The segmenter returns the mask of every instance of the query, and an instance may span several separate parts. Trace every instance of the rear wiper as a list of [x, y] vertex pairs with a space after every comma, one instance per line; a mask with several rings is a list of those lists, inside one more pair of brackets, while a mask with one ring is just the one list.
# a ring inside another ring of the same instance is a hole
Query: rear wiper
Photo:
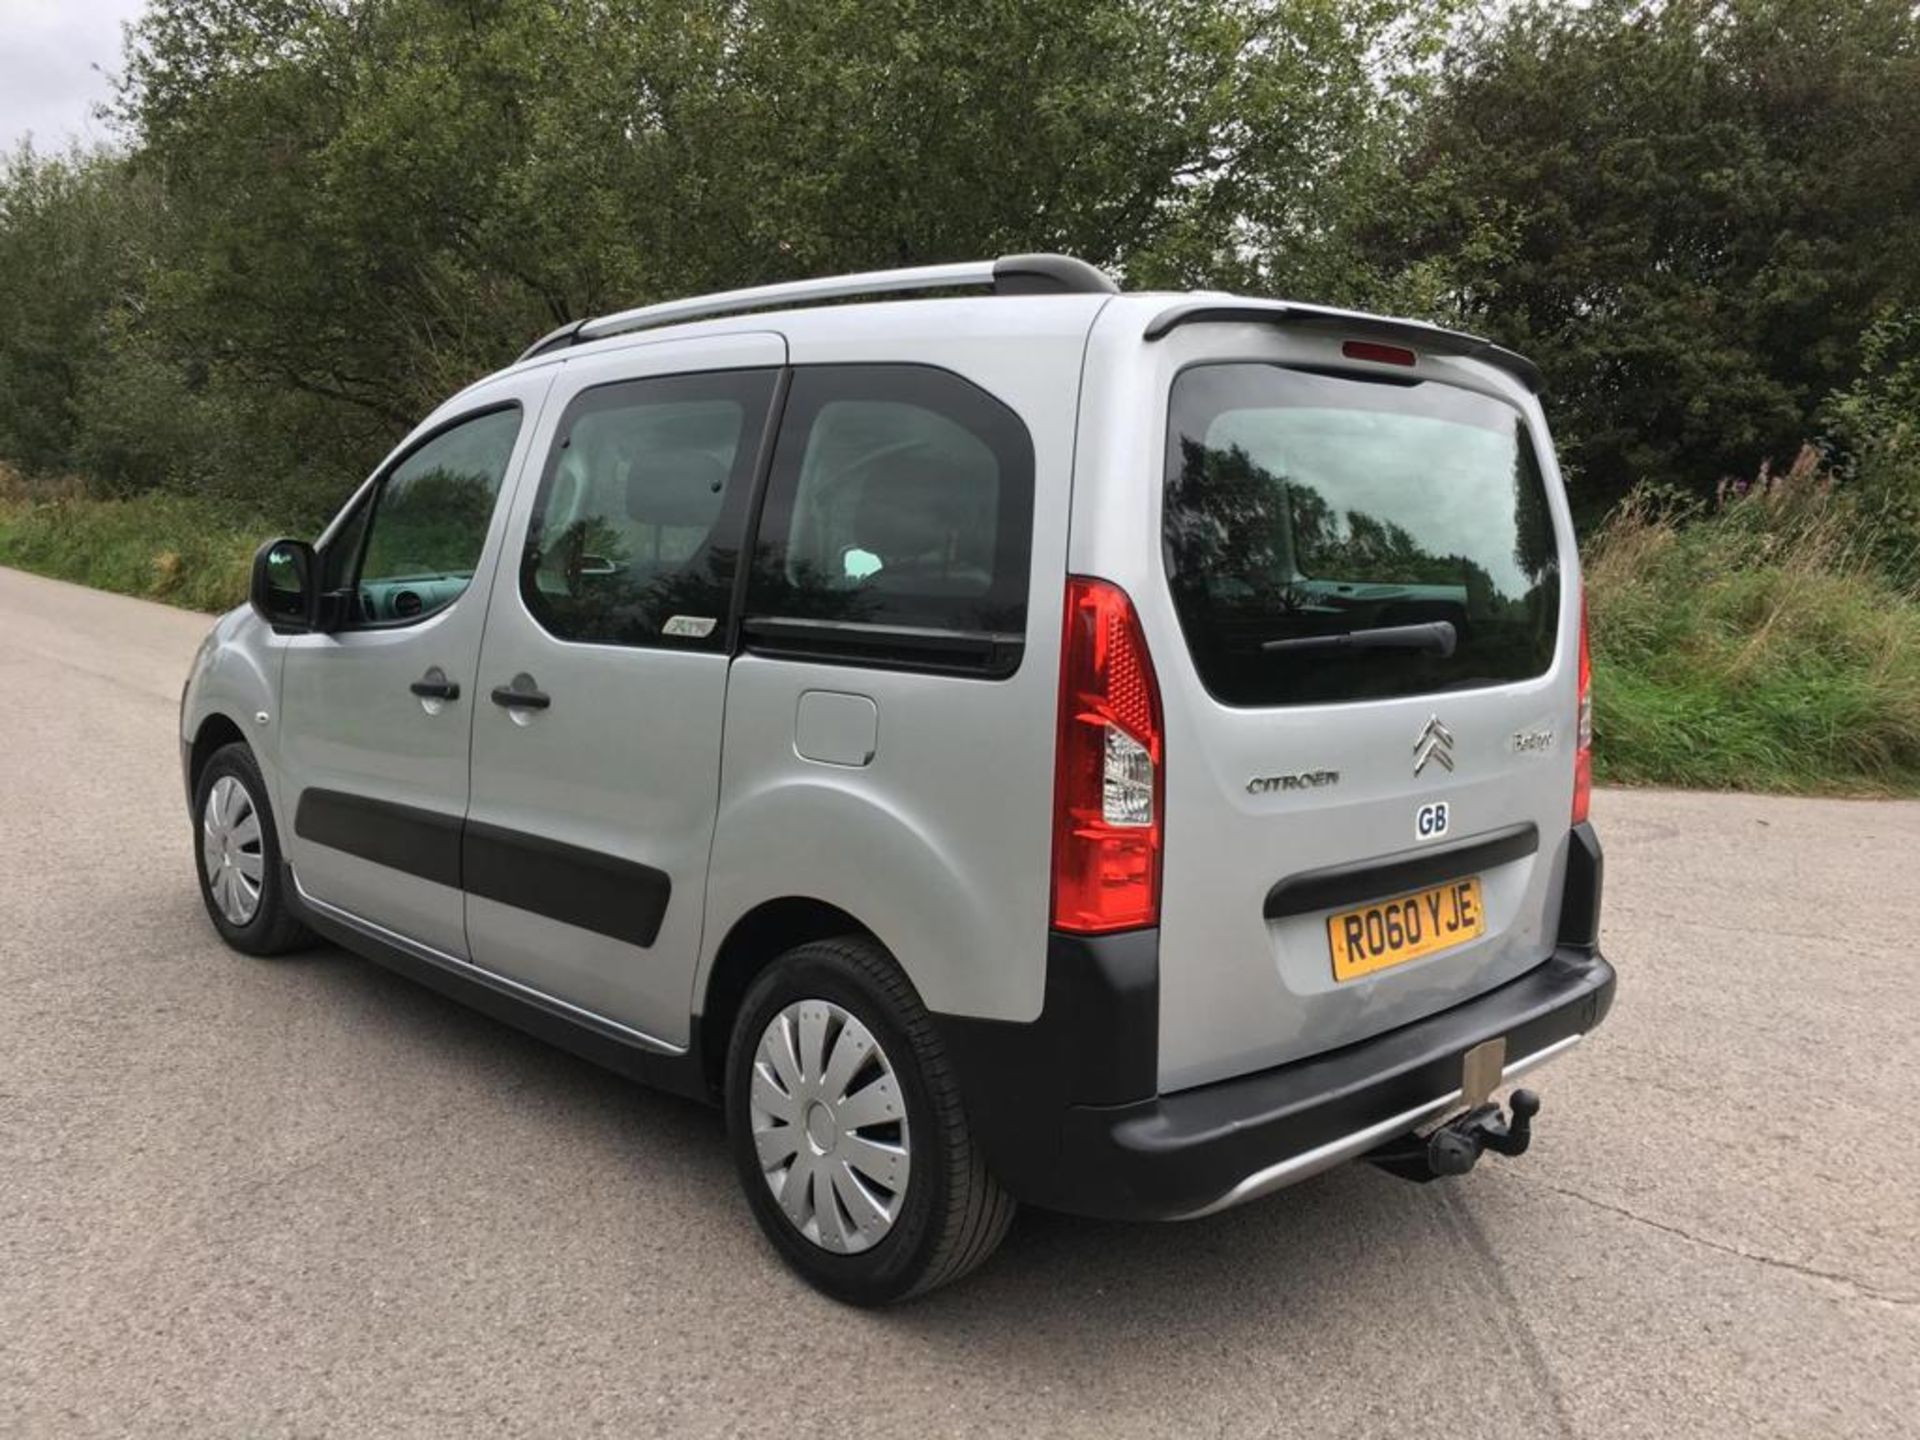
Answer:
[[1447, 658], [1456, 650], [1457, 634], [1453, 624], [1445, 620], [1334, 633], [1277, 639], [1263, 642], [1261, 650], [1271, 653], [1298, 653], [1374, 649], [1405, 649]]

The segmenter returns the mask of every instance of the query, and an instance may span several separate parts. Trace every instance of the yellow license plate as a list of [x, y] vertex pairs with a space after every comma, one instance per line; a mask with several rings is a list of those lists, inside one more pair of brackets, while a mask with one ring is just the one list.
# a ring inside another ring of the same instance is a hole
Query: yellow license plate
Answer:
[[1441, 951], [1480, 936], [1486, 930], [1479, 877], [1472, 877], [1337, 914], [1327, 921], [1335, 980], [1350, 980]]

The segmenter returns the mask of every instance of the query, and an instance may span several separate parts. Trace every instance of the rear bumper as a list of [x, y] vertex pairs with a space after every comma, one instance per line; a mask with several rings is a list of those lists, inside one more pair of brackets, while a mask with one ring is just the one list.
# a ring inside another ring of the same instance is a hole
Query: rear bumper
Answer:
[[1510, 1078], [1566, 1048], [1600, 1023], [1613, 1000], [1615, 972], [1598, 953], [1562, 949], [1533, 971], [1472, 1001], [1381, 1036], [1300, 1062], [1131, 1105], [1070, 1108], [1065, 1118], [1055, 1192], [1040, 1202], [1104, 1218], [1167, 1219], [1200, 1216], [1270, 1192], [1363, 1153], [1444, 1113], [1459, 1100], [1463, 1055], [1480, 1042], [1504, 1036]]
[[1068, 1212], [1113, 1219], [1177, 1219], [1207, 1214], [1296, 1182], [1437, 1118], [1458, 1102], [1464, 1054], [1489, 1039], [1504, 1038], [1509, 1079], [1567, 1048], [1602, 1022], [1612, 1003], [1616, 975], [1597, 947], [1602, 868], [1600, 848], [1589, 825], [1573, 829], [1556, 949], [1532, 971], [1452, 1008], [1352, 1045], [1271, 1069], [1168, 1095], [1155, 1094], [1157, 1019], [1157, 938], [1153, 931], [1093, 939], [1054, 935], [1049, 950], [1047, 1000], [1041, 1019], [1029, 1027], [937, 1017], [954, 1060], [973, 1126], [1001, 1182], [1023, 1201]]

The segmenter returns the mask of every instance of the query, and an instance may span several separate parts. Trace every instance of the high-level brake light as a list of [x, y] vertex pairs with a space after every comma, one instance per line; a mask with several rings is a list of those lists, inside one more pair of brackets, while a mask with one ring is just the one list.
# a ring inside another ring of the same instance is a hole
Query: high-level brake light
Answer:
[[1342, 345], [1342, 353], [1345, 358], [1362, 361], [1411, 367], [1417, 364], [1417, 354], [1409, 348], [1369, 341], [1349, 340]]

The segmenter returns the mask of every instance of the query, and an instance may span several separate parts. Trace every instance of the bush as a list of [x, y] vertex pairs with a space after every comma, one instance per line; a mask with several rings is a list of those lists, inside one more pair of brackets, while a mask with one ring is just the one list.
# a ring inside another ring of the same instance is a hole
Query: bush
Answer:
[[1884, 313], [1862, 338], [1863, 374], [1849, 389], [1831, 398], [1825, 413], [1836, 443], [1847, 458], [1850, 484], [1863, 517], [1873, 529], [1875, 558], [1891, 580], [1909, 595], [1920, 599], [1920, 308]]
[[1594, 644], [1596, 767], [1605, 781], [1765, 790], [1880, 793], [1920, 791], [1920, 606], [1888, 579], [1877, 562], [1883, 537], [1852, 492], [1839, 486], [1810, 449], [1786, 472], [1724, 489], [1713, 507], [1691, 507], [1642, 489], [1613, 514], [1588, 545], [1586, 570]]

